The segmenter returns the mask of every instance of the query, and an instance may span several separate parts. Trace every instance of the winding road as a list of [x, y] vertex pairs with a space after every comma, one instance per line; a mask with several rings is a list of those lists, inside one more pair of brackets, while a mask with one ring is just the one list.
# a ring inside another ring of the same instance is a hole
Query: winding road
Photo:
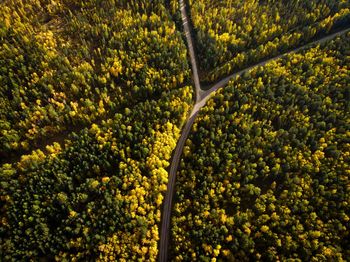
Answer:
[[230, 75], [219, 81], [207, 90], [202, 90], [200, 86], [195, 51], [194, 52], [193, 42], [191, 34], [191, 30], [185, 4], [183, 0], [180, 0], [180, 7], [184, 31], [186, 37], [193, 75], [195, 90], [196, 102], [184, 127], [175, 149], [170, 167], [167, 190], [165, 196], [163, 204], [163, 210], [161, 220], [161, 230], [159, 248], [159, 262], [168, 262], [168, 251], [170, 232], [171, 212], [172, 208], [176, 175], [184, 145], [196, 117], [199, 111], [206, 103], [212, 93], [228, 84], [233, 78], [242, 74], [256, 67], [264, 65], [269, 62], [280, 58], [284, 56], [307, 48], [315, 44], [320, 44], [336, 37], [350, 31], [350, 28], [345, 29], [322, 38], [306, 44], [300, 47], [266, 60], [241, 70]]

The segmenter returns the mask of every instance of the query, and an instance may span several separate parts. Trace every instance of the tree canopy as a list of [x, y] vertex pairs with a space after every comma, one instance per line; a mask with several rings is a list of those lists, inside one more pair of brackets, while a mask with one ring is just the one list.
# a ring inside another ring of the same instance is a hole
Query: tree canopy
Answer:
[[349, 230], [349, 158], [350, 154], [349, 99], [349, 66], [350, 32], [343, 37], [269, 63], [263, 67], [259, 67], [230, 82], [228, 86], [218, 91], [201, 111], [186, 142], [177, 176], [176, 193], [172, 223], [172, 258], [176, 261], [202, 260], [207, 261], [223, 260], [228, 261], [242, 260], [267, 261], [294, 259], [305, 261], [345, 261], [350, 255]]
[[295, 47], [308, 42], [316, 36], [327, 33], [335, 28], [341, 27], [350, 21], [350, 1], [334, 1], [314, 0], [306, 1], [264, 0], [226, 0], [222, 1], [200, 0], [190, 0], [190, 11], [195, 33], [199, 64], [202, 70], [208, 74], [202, 75], [202, 80], [210, 82], [217, 80], [237, 70]]

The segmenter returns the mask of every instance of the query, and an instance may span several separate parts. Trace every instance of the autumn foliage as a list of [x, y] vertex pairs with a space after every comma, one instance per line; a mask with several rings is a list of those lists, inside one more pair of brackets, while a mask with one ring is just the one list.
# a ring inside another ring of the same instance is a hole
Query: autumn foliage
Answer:
[[349, 67], [350, 33], [343, 37], [269, 63], [265, 66], [257, 68], [232, 81], [210, 99], [200, 113], [187, 140], [177, 177], [176, 195], [172, 223], [172, 258], [176, 261], [190, 261], [194, 260], [209, 261], [221, 260], [228, 261], [272, 261], [294, 259], [305, 261], [343, 261], [349, 258], [349, 167], [350, 148], [349, 141], [349, 114], [350, 88]]
[[315, 0], [303, 1], [247, 0], [243, 1], [231, 0], [218, 1], [204, 0], [190, 0], [190, 12], [195, 34], [199, 63], [202, 70], [208, 74], [203, 75], [202, 80], [212, 82], [230, 74], [231, 73], [263, 59], [275, 56], [280, 53], [305, 43], [316, 36], [327, 33], [334, 28], [340, 27], [350, 21], [350, 1], [325, 1]]
[[[0, 2], [0, 156], [2, 164], [0, 168], [0, 261], [156, 261], [158, 253], [160, 211], [164, 193], [167, 187], [169, 161], [192, 105], [192, 87], [188, 85], [190, 72], [186, 58], [187, 53], [185, 44], [162, 3], [158, 1], [79, 1], [10, 0]], [[19, 157], [20, 161], [13, 161], [11, 155]], [[47, 143], [49, 136], [55, 142]]]
[[184, 86], [189, 77], [189, 71], [186, 59], [186, 48], [181, 37], [160, 1], [152, 1], [152, 3], [138, 4], [134, 1], [100, 1], [100, 5], [93, 1], [38, 1], [13, 0], [0, 4], [0, 96], [1, 114], [0, 125], [1, 131], [0, 135], [1, 159], [12, 153], [28, 152], [30, 148], [38, 146], [39, 142], [66, 130], [70, 131], [85, 127], [101, 119], [106, 119], [122, 108], [150, 99], [158, 99], [162, 93]]

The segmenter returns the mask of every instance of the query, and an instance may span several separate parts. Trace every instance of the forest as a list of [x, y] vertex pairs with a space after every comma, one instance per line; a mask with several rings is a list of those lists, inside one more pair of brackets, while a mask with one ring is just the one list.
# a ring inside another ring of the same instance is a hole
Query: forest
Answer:
[[256, 68], [231, 81], [227, 87], [218, 91], [202, 110], [195, 122], [186, 144], [177, 177], [175, 201], [172, 218], [172, 238], [171, 253], [174, 261], [279, 261], [345, 261], [350, 257], [349, 226], [350, 207], [349, 203], [350, 137], [350, 83], [349, 70], [350, 32], [321, 46], [316, 46], [271, 62], [265, 66]]
[[158, 253], [158, 225], [160, 221], [160, 208], [167, 181], [167, 167], [191, 102], [190, 87], [186, 87], [181, 90], [176, 90], [167, 95], [162, 96], [160, 101], [148, 101], [137, 104], [133, 109], [127, 108], [99, 125], [94, 124], [78, 133], [73, 133], [63, 146], [57, 143], [47, 146], [48, 155], [39, 150], [35, 150], [29, 155], [23, 156], [20, 161], [14, 164], [4, 164], [0, 169], [0, 181], [2, 189], [0, 193], [1, 216], [0, 239], [0, 256], [9, 261], [46, 259], [50, 261], [86, 261], [90, 259], [102, 261], [135, 261], [139, 259], [146, 261], [155, 261]]
[[[346, 0], [276, 0], [225, 0], [221, 1], [195, 0], [182, 1], [174, 0], [2, 0], [0, 4], [0, 261], [156, 261], [160, 259], [165, 236], [169, 236], [169, 261], [346, 261], [350, 256], [349, 179], [350, 171], [350, 32], [320, 45], [308, 45], [302, 50], [271, 61], [237, 76], [206, 100], [206, 92], [191, 83], [196, 76], [192, 56], [196, 57], [202, 84], [213, 83], [232, 73], [350, 26], [350, 2]], [[162, 234], [164, 217], [171, 218], [170, 234]], [[175, 186], [175, 198], [167, 202], [171, 184]], [[183, 19], [182, 6], [187, 10], [188, 22]], [[196, 54], [189, 49], [192, 35]], [[189, 23], [193, 31], [185, 31], [183, 23]], [[170, 168], [179, 158], [180, 168]], [[176, 184], [172, 183], [171, 174], [176, 174]], [[166, 215], [164, 206], [170, 207]], [[176, 152], [183, 152], [177, 159]]]
[[[221, 1], [201, 0], [189, 0], [190, 6], [190, 12], [194, 29], [194, 36], [196, 40], [199, 64], [203, 73], [201, 77], [203, 82], [212, 82], [259, 61], [271, 57], [295, 47], [308, 42], [319, 35], [329, 33], [332, 29], [340, 27], [350, 22], [350, 2], [345, 0], [339, 1], [330, 1], [318, 0], [302, 1], [294, 0], [290, 1], [282, 0], [247, 0], [243, 1], [225, 0]], [[176, 0], [172, 0], [173, 12], [177, 9]]]
[[168, 177], [167, 168], [182, 127], [192, 106], [192, 92], [186, 47], [163, 3], [159, 1], [83, 1], [10, 0], [0, 3], [0, 131], [0, 187], [0, 261], [156, 261], [158, 252], [160, 209]]
[[1, 109], [0, 128], [1, 132], [0, 143], [1, 151], [0, 158], [14, 154], [26, 152], [32, 148], [37, 147], [48, 138], [66, 131], [78, 130], [91, 124], [100, 119], [106, 119], [125, 107], [150, 99], [159, 99], [162, 93], [185, 86], [190, 74], [186, 58], [186, 47], [161, 1], [146, 2], [140, 6], [137, 1], [129, 1], [99, 0], [100, 5], [92, 0], [72, 3], [65, 0], [54, 2], [43, 0], [11, 0], [4, 4], [0, 4], [0, 37], [1, 41], [0, 58], [0, 101]]

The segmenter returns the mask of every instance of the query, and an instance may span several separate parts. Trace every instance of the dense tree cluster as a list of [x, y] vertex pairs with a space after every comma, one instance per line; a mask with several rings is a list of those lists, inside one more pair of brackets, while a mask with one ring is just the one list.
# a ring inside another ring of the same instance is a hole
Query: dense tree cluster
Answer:
[[[95, 0], [74, 1], [62, 0], [55, 1], [39, 0], [4, 0], [0, 5], [0, 163], [0, 261], [87, 261], [91, 260], [110, 261], [155, 261], [158, 253], [160, 208], [167, 183], [169, 160], [192, 104], [192, 87], [188, 86], [190, 71], [186, 57], [186, 47], [163, 1]], [[10, 154], [21, 157], [19, 161], [13, 161]], [[47, 143], [49, 136], [56, 143]]]
[[74, 127], [84, 127], [100, 119], [105, 119], [126, 106], [149, 99], [159, 98], [162, 92], [171, 90], [180, 86], [184, 86], [189, 76], [189, 70], [186, 58], [186, 47], [161, 1], [136, 1], [96, 0], [73, 1], [61, 0], [57, 1], [35, 0], [7, 0], [0, 3], [0, 136], [1, 159], [12, 152], [16, 153], [28, 149], [40, 140]]
[[177, 177], [176, 197], [173, 211], [172, 228], [172, 258], [177, 261], [189, 261], [193, 260], [210, 261], [222, 260], [229, 261], [283, 261], [290, 258], [299, 261], [344, 261], [350, 257], [349, 230], [350, 226], [349, 183], [350, 158], [349, 127], [350, 111], [350, 32], [343, 37], [269, 63], [265, 66], [256, 68], [230, 82], [229, 86], [219, 91], [201, 111], [186, 143]]
[[22, 156], [21, 162], [11, 164], [5, 164], [0, 167], [0, 183], [1, 187], [0, 198], [0, 258], [5, 260], [21, 261], [26, 260], [39, 261], [39, 259], [66, 261], [85, 261], [96, 259], [103, 261], [155, 261], [158, 253], [157, 247], [159, 238], [160, 208], [167, 183], [168, 175], [167, 169], [171, 155], [190, 108], [192, 87], [186, 87], [162, 96], [160, 102], [151, 100], [137, 104], [133, 109], [126, 108], [119, 114], [99, 125], [93, 124], [75, 135], [74, 132], [62, 147], [57, 143], [47, 147], [48, 155], [38, 149], [29, 155]]
[[202, 70], [208, 72], [203, 81], [213, 81], [249, 64], [259, 61], [264, 58], [270, 57], [306, 42], [319, 34], [327, 33], [333, 28], [341, 25], [350, 21], [350, 1], [331, 1], [319, 0], [301, 1], [295, 0], [291, 1], [281, 0], [226, 0], [222, 1], [202, 0], [190, 0], [191, 12], [197, 43], [197, 52]]
[[[160, 210], [167, 185], [169, 160], [191, 108], [192, 92], [186, 47], [175, 25], [181, 26], [180, 1], [146, 0], [3, 0], [0, 6], [0, 261], [156, 261], [158, 253]], [[218, 92], [202, 110], [185, 145], [178, 177], [172, 224], [172, 259], [180, 261], [253, 260], [270, 260], [301, 259], [307, 261], [329, 260], [340, 261], [350, 257], [349, 227], [350, 95], [350, 32], [343, 37], [269, 63], [233, 80], [226, 89]], [[201, 70], [208, 73], [204, 81], [213, 81], [236, 70], [304, 43], [349, 21], [350, 1], [311, 0], [307, 1], [263, 0], [231, 1], [189, 0]]]

